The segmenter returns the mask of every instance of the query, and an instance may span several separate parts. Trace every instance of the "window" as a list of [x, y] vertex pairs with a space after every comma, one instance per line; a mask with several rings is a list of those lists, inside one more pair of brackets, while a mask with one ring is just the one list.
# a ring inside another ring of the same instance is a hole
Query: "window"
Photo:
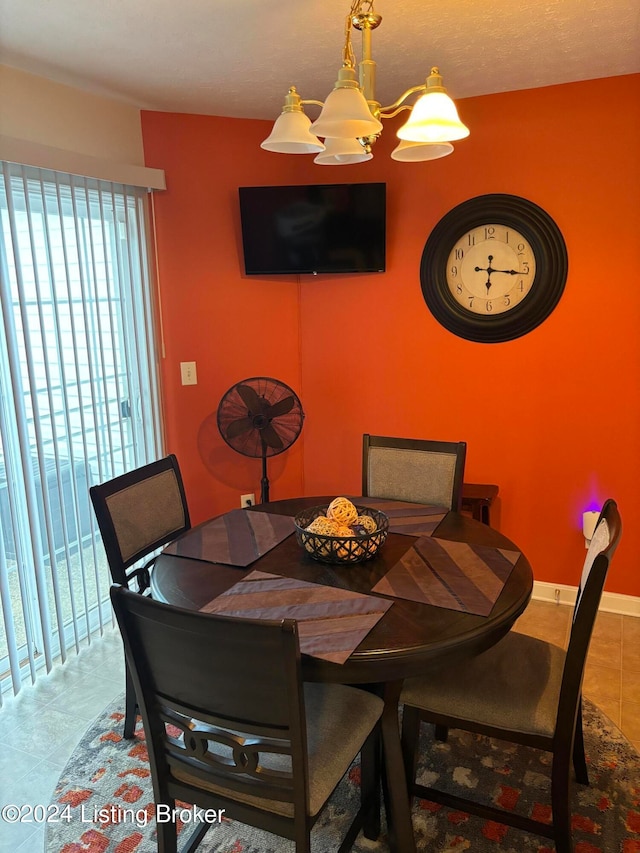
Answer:
[[25, 676], [33, 680], [40, 665], [50, 669], [54, 659], [112, 620], [108, 596], [110, 578], [89, 500], [88, 487], [162, 455], [152, 305], [147, 254], [146, 190], [12, 164], [3, 163], [0, 185], [0, 584], [3, 618], [0, 628], [0, 674], [3, 689], [12, 684], [16, 693]]

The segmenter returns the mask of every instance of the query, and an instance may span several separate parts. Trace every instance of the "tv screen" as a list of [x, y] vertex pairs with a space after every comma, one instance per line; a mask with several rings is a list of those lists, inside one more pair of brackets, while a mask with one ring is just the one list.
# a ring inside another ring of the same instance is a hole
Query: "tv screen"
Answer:
[[319, 185], [239, 187], [239, 195], [245, 271], [247, 275], [381, 272], [385, 271], [386, 207], [386, 184], [381, 183]]

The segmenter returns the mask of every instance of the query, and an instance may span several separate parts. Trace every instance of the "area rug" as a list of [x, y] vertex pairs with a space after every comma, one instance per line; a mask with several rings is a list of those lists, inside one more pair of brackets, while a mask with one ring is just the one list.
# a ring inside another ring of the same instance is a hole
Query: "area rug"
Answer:
[[[46, 853], [153, 853], [157, 850], [155, 812], [144, 733], [139, 721], [133, 741], [122, 740], [122, 699], [107, 708], [89, 727], [65, 768], [54, 793], [49, 813], [57, 812], [60, 822], [47, 824]], [[574, 853], [640, 853], [640, 756], [615, 726], [592, 703], [585, 701], [585, 740], [591, 783], [590, 788], [573, 784], [572, 793]], [[549, 818], [549, 755], [462, 732], [450, 732], [448, 743], [434, 742], [431, 727], [423, 726], [419, 780], [424, 784], [440, 786], [460, 795], [470, 795], [542, 819]], [[487, 853], [553, 853], [553, 843], [515, 829], [420, 800], [414, 801], [412, 817], [418, 851], [449, 853], [468, 851]], [[292, 842], [223, 818], [212, 824], [198, 850], [207, 853], [284, 853], [295, 850]], [[312, 833], [312, 850], [316, 853], [336, 851], [359, 801], [359, 765], [353, 764]], [[384, 853], [389, 850], [383, 815], [382, 835], [375, 843], [360, 835], [353, 849], [359, 853]], [[194, 814], [187, 804], [181, 804], [177, 825], [181, 831], [192, 821]]]

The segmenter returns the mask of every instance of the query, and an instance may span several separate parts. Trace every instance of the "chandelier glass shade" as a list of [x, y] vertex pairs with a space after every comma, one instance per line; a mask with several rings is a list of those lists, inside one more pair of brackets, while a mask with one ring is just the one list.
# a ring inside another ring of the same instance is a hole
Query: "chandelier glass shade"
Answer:
[[[269, 136], [261, 143], [261, 147], [271, 152], [291, 154], [315, 153], [314, 162], [321, 165], [341, 165], [369, 161], [373, 156], [371, 148], [383, 130], [382, 121], [408, 109], [409, 117], [397, 132], [400, 142], [390, 156], [401, 162], [417, 162], [443, 157], [453, 152], [451, 143], [469, 136], [469, 129], [460, 121], [455, 104], [446, 92], [438, 68], [434, 67], [423, 85], [414, 86], [406, 91], [391, 105], [384, 107], [375, 99], [375, 63], [371, 57], [371, 32], [380, 25], [382, 18], [373, 10], [373, 0], [351, 0], [351, 7], [345, 23], [345, 40], [342, 63], [335, 86], [324, 101], [303, 100], [293, 85], [288, 91], [282, 111]], [[358, 29], [362, 35], [362, 57], [357, 66], [351, 40], [351, 29]], [[321, 106], [321, 112], [312, 124], [304, 111], [307, 105]]]
[[314, 158], [314, 162], [320, 165], [341, 165], [352, 164], [366, 161], [372, 159], [373, 154], [369, 151], [359, 142], [357, 138], [333, 138], [327, 137], [325, 140], [325, 149]]
[[438, 159], [453, 153], [454, 148], [452, 144], [447, 142], [441, 143], [426, 143], [401, 140], [397, 147], [391, 153], [391, 158], [400, 162], [420, 162], [429, 160]]
[[[363, 137], [380, 133], [382, 129], [382, 123], [373, 115], [365, 98], [356, 80], [355, 73], [352, 68], [342, 69], [338, 80], [335, 87], [327, 97], [318, 118], [311, 126], [312, 133], [327, 138], [352, 138]], [[348, 85], [353, 80], [354, 85]]]
[[417, 142], [436, 143], [455, 141], [469, 136], [469, 130], [460, 120], [454, 103], [441, 86], [441, 79], [437, 68], [433, 68], [427, 82], [427, 92], [419, 98], [413, 107], [408, 119], [397, 132], [397, 136], [402, 140]]
[[300, 153], [305, 154], [322, 152], [325, 148], [324, 144], [310, 131], [311, 121], [304, 112], [292, 111], [288, 112], [282, 112], [274, 124], [271, 133], [261, 144], [262, 148], [269, 151], [293, 154]]

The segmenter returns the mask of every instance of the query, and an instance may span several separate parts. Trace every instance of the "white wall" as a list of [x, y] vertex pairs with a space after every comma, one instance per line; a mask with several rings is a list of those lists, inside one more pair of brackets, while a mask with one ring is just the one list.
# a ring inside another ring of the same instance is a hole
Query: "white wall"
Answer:
[[34, 142], [107, 160], [139, 166], [144, 165], [144, 159], [139, 109], [128, 104], [93, 94], [0, 64], [0, 135]]

